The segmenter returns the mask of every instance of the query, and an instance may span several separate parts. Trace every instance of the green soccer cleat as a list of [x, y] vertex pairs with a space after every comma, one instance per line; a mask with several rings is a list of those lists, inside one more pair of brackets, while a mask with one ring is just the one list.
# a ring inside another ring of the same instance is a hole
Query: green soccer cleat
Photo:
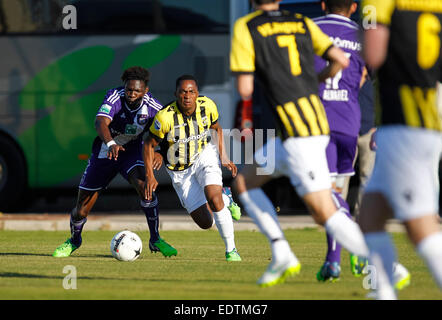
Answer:
[[177, 250], [161, 238], [159, 238], [156, 242], [152, 243], [153, 242], [149, 241], [149, 249], [153, 252], [160, 252], [162, 253], [164, 257], [169, 257], [178, 255], [177, 254]]
[[234, 201], [228, 208], [231, 213], [233, 219], [237, 221], [240, 220], [241, 216], [241, 209]]
[[223, 194], [227, 196], [229, 199], [229, 203], [230, 203], [227, 207], [231, 213], [232, 218], [237, 221], [240, 220], [241, 216], [241, 209], [238, 204], [234, 202], [232, 195], [231, 190], [229, 187], [224, 187], [222, 190]]
[[283, 283], [287, 277], [299, 274], [301, 269], [301, 265], [297, 259], [293, 255], [288, 261], [281, 263], [276, 263], [272, 261], [265, 272], [257, 282], [260, 287], [270, 287], [279, 284]]
[[324, 282], [329, 280], [331, 282], [335, 282], [339, 280], [341, 271], [340, 266], [338, 262], [330, 262], [326, 261], [317, 273], [316, 276], [317, 280], [321, 282]]
[[75, 250], [79, 248], [72, 243], [70, 238], [63, 243], [63, 244], [56, 248], [53, 254], [51, 255], [54, 257], [69, 257]]
[[226, 257], [226, 261], [230, 262], [233, 261], [242, 261], [242, 260], [239, 254], [236, 249], [231, 250], [233, 251], [228, 252], [227, 251], [225, 255]]
[[364, 269], [368, 262], [368, 259], [363, 257], [360, 257], [356, 255], [350, 254], [350, 262], [351, 270], [352, 274], [356, 277], [360, 277], [362, 274]]

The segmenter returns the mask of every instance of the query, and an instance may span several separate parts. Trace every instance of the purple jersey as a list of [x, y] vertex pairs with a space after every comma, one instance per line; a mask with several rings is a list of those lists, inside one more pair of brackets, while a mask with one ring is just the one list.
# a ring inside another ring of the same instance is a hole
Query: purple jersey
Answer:
[[[360, 81], [365, 63], [360, 55], [361, 47], [358, 37], [359, 28], [357, 24], [348, 18], [340, 15], [331, 14], [314, 19], [314, 21], [321, 29], [324, 33], [328, 34], [335, 45], [345, 51], [350, 60], [349, 67], [337, 73], [334, 78], [330, 78], [319, 85], [319, 95], [325, 108], [331, 131], [343, 133], [352, 136], [358, 136], [361, 118], [360, 109], [358, 100]], [[326, 66], [327, 62], [323, 59], [319, 57], [315, 57], [315, 68], [318, 73]]]
[[[164, 107], [149, 93], [145, 94], [139, 107], [133, 110], [128, 107], [124, 98], [125, 92], [124, 87], [118, 87], [108, 91], [101, 106], [98, 111], [97, 116], [102, 116], [110, 118], [112, 120], [109, 127], [113, 140], [119, 145], [123, 145], [125, 149], [132, 148], [140, 148], [142, 141], [142, 133], [148, 130], [148, 125], [154, 117], [158, 111]], [[99, 152], [98, 158], [106, 157], [108, 148], [98, 136], [94, 141], [93, 152]]]

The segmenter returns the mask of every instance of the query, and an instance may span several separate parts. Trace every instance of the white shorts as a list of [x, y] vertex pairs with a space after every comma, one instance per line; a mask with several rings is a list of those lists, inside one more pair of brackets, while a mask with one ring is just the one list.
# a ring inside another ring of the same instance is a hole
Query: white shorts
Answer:
[[260, 149], [255, 154], [255, 160], [260, 167], [257, 174], [264, 175], [270, 175], [274, 177], [286, 176], [290, 178], [291, 183], [295, 188], [299, 196], [302, 197], [308, 193], [315, 192], [327, 189], [331, 189], [331, 180], [325, 151], [329, 141], [329, 136], [310, 136], [312, 137], [292, 138], [288, 138], [283, 143], [279, 137], [270, 140]]
[[421, 217], [430, 214], [437, 214], [439, 205], [439, 189], [438, 166], [442, 148], [442, 134], [439, 132], [403, 126], [388, 126], [378, 129], [376, 135], [377, 148], [375, 164], [372, 175], [365, 189], [366, 193], [378, 192], [383, 194], [387, 199], [394, 212], [395, 218], [405, 221]]
[[208, 185], [223, 185], [222, 178], [222, 174], [218, 152], [216, 148], [213, 144], [208, 144], [191, 167], [182, 171], [174, 171], [167, 169], [168, 172], [172, 180], [172, 184], [178, 196], [183, 207], [190, 213], [203, 205], [207, 202], [204, 191], [204, 187]]

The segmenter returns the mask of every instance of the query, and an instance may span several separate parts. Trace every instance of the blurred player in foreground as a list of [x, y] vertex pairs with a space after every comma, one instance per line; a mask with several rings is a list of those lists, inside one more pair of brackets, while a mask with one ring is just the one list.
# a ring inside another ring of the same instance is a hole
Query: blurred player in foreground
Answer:
[[363, 54], [368, 66], [378, 70], [379, 94], [382, 110], [382, 123], [376, 134], [377, 155], [373, 173], [366, 187], [360, 210], [359, 222], [369, 249], [369, 262], [374, 265], [377, 276], [377, 287], [374, 293], [377, 299], [396, 299], [397, 295], [394, 289], [393, 264], [396, 259], [396, 252], [390, 237], [385, 229], [386, 220], [393, 217], [403, 221], [410, 239], [434, 276], [437, 284], [442, 288], [442, 234], [438, 220], [438, 202], [439, 196], [438, 165], [442, 150], [441, 119], [437, 111], [436, 100], [436, 84], [441, 78], [441, 61], [440, 52], [441, 44], [442, 6], [440, 0], [400, 0], [368, 0], [363, 2], [362, 12], [364, 16], [365, 25], [363, 45]]
[[[141, 67], [131, 67], [124, 71], [121, 78], [124, 85], [108, 91], [96, 116], [95, 125], [97, 136], [93, 142], [91, 156], [80, 183], [79, 187], [76, 207], [72, 210], [70, 219], [71, 237], [54, 251], [53, 257], [68, 257], [81, 246], [82, 242], [81, 234], [89, 213], [92, 209], [98, 197], [101, 190], [105, 189], [115, 176], [119, 173], [134, 187], [140, 197], [140, 205], [146, 217], [150, 233], [149, 247], [152, 252], [160, 252], [167, 257], [177, 254], [177, 250], [171, 246], [159, 236], [159, 222], [158, 199], [155, 194], [149, 200], [145, 200], [143, 187], [145, 177], [142, 156], [142, 135], [148, 130], [148, 126], [157, 112], [163, 107], [150, 93], [148, 85], [150, 78], [150, 74], [148, 70]], [[161, 167], [163, 159], [161, 155], [157, 152], [152, 160], [152, 164], [157, 170]]]
[[150, 134], [145, 137], [143, 151], [143, 157], [146, 168], [145, 196], [150, 200], [158, 184], [155, 178], [152, 165], [155, 155], [154, 149], [159, 145], [166, 163], [167, 171], [171, 178], [173, 186], [183, 206], [201, 229], [209, 229], [215, 223], [226, 248], [225, 256], [227, 261], [242, 261], [237, 251], [234, 239], [234, 228], [232, 218], [239, 220], [241, 214], [239, 206], [234, 203], [230, 193], [226, 194], [226, 188], [223, 189], [222, 172], [219, 162], [231, 172], [233, 177], [236, 177], [237, 169], [234, 163], [229, 160], [224, 146], [222, 129], [218, 121], [218, 112], [216, 104], [208, 97], [199, 95], [197, 79], [190, 75], [183, 75], [176, 80], [175, 101], [168, 105], [156, 115], [150, 129]]
[[[292, 251], [281, 229], [274, 207], [260, 187], [273, 178], [283, 175], [288, 176], [291, 182], [318, 224], [325, 226], [326, 230], [351, 252], [361, 256], [366, 256], [368, 252], [358, 225], [336, 206], [332, 198], [330, 173], [328, 169], [325, 151], [329, 141], [329, 128], [325, 112], [318, 95], [318, 82], [334, 76], [342, 69], [349, 65], [349, 61], [342, 50], [334, 46], [331, 40], [309, 19], [301, 15], [279, 10], [279, 0], [253, 0], [257, 10], [237, 20], [233, 32], [230, 70], [237, 75], [238, 92], [243, 100], [250, 100], [254, 90], [254, 75], [260, 81], [268, 97], [270, 110], [276, 114], [278, 138], [267, 141], [264, 147], [256, 152], [254, 164], [240, 172], [234, 182], [234, 188], [244, 208], [268, 239], [272, 253], [272, 261], [258, 282], [260, 286], [267, 287], [283, 282], [287, 276], [298, 273], [302, 266]], [[324, 57], [330, 63], [318, 76], [314, 69], [314, 54]], [[266, 162], [275, 162], [272, 166], [259, 167]], [[265, 168], [276, 168], [272, 171]], [[257, 173], [263, 171], [262, 175]]]
[[[322, 9], [326, 12], [326, 16], [314, 19], [315, 23], [334, 41], [335, 45], [343, 50], [350, 61], [349, 67], [319, 85], [319, 94], [327, 115], [330, 128], [330, 141], [326, 151], [328, 166], [332, 176], [333, 194], [337, 206], [342, 206], [345, 213], [351, 218], [350, 209], [346, 201], [350, 176], [354, 175], [354, 164], [357, 151], [359, 133], [361, 125], [361, 109], [359, 102], [360, 89], [365, 82], [368, 73], [360, 53], [362, 48], [359, 39], [359, 26], [349, 18], [357, 9], [357, 4], [352, 0], [326, 0], [321, 2]], [[341, 269], [340, 265], [341, 245], [327, 233], [327, 242], [328, 248], [325, 262], [317, 274], [317, 280], [322, 281], [330, 280], [334, 281], [339, 279]], [[395, 262], [394, 267], [395, 284], [397, 288], [401, 289], [409, 285], [411, 276], [405, 267]], [[366, 258], [350, 254], [351, 271], [356, 276], [361, 276], [367, 262]], [[323, 69], [327, 62], [316, 55], [315, 63], [317, 72]]]

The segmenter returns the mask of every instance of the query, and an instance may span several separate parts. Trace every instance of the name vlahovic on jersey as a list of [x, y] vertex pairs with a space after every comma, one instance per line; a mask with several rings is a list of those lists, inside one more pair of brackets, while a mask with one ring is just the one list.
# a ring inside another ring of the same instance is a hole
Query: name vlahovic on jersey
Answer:
[[295, 14], [283, 10], [270, 12], [262, 11], [257, 11], [239, 19], [235, 24], [232, 40], [232, 48], [230, 60], [230, 67], [233, 74], [253, 73], [259, 78], [262, 86], [266, 88], [266, 95], [268, 99], [270, 111], [274, 113], [278, 135], [283, 139], [291, 137], [300, 137], [329, 134], [329, 128], [323, 106], [318, 96], [318, 86], [317, 75], [313, 67], [315, 54], [323, 56], [332, 45], [331, 40], [308, 18], [300, 14]]

